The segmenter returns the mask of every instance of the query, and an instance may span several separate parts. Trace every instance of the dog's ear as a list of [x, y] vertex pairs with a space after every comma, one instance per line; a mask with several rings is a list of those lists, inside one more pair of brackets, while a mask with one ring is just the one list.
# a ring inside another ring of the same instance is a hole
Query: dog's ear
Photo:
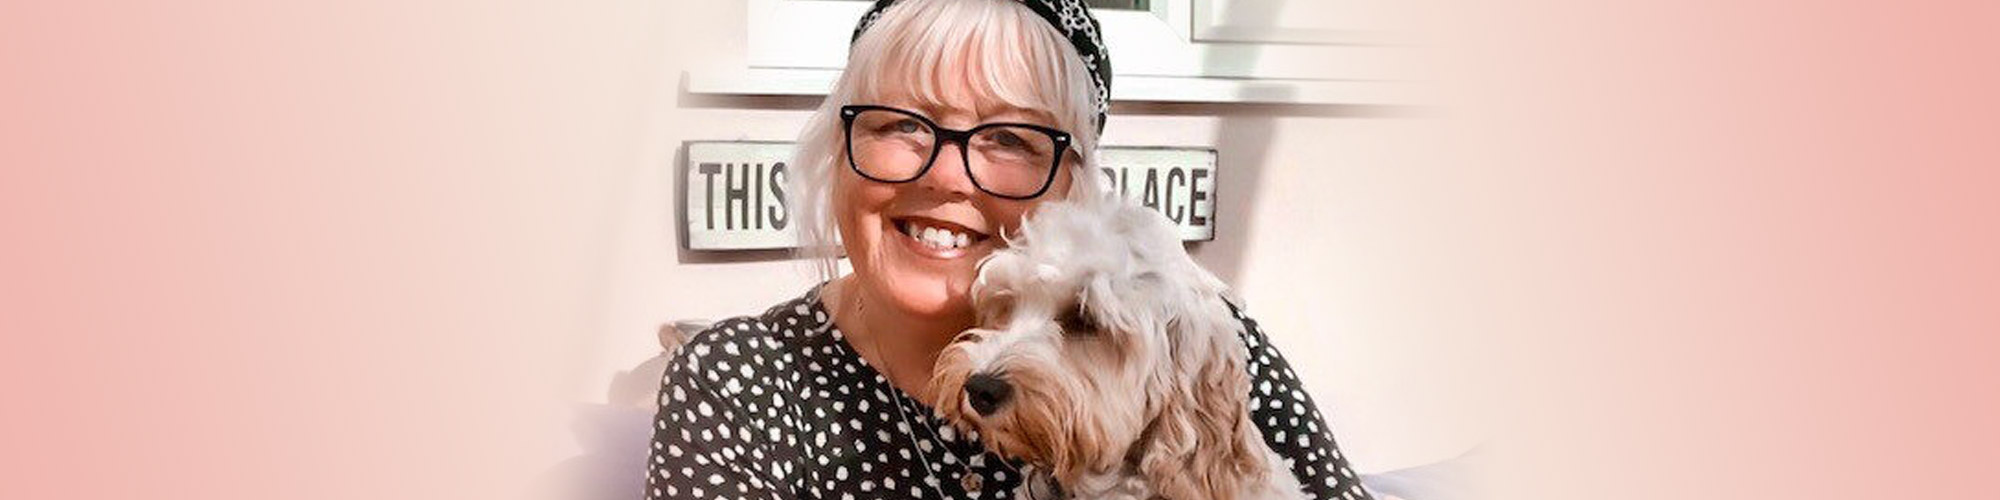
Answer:
[[1219, 316], [1205, 313], [1205, 307], [1198, 307], [1171, 321], [1168, 327], [1171, 346], [1173, 380], [1155, 381], [1166, 384], [1159, 393], [1158, 411], [1134, 450], [1137, 468], [1163, 499], [1232, 499], [1249, 481], [1256, 481], [1268, 472], [1256, 440], [1262, 439], [1249, 417], [1247, 405], [1249, 382], [1245, 366], [1245, 354], [1225, 311]]

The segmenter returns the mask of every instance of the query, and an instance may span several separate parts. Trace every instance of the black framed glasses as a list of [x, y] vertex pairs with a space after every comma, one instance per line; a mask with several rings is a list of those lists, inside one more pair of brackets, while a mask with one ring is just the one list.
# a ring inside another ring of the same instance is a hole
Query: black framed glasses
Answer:
[[1019, 200], [1036, 198], [1048, 189], [1072, 140], [1069, 134], [1057, 129], [1026, 123], [985, 123], [964, 131], [945, 128], [917, 113], [892, 107], [869, 105], [846, 105], [840, 109], [850, 166], [864, 178], [885, 183], [904, 183], [919, 179], [934, 164], [945, 143], [956, 142], [969, 178], [979, 190], [998, 197]]

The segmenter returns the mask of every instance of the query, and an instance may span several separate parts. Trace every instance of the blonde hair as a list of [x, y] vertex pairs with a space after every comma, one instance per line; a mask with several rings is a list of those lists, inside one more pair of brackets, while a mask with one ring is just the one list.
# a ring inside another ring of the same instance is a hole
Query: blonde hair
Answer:
[[[834, 181], [846, 167], [842, 123], [837, 112], [842, 105], [879, 102], [889, 87], [905, 89], [918, 104], [940, 108], [968, 96], [975, 102], [992, 102], [1051, 113], [1057, 127], [1069, 133], [1079, 158], [1066, 199], [1077, 199], [1102, 194], [1103, 188], [1094, 172], [1098, 139], [1094, 88], [1080, 55], [1061, 34], [1040, 17], [1015, 0], [903, 0], [888, 8], [852, 45], [846, 69], [801, 132], [793, 164], [797, 176], [801, 253], [813, 261], [821, 280], [837, 277], [840, 251], [832, 195]], [[953, 88], [968, 87], [972, 95], [953, 95]]]

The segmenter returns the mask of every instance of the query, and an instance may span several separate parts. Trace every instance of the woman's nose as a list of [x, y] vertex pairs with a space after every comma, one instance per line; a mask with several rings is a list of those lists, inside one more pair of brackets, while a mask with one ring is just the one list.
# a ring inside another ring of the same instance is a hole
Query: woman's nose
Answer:
[[964, 196], [971, 196], [977, 190], [968, 174], [964, 145], [956, 142], [947, 142], [940, 147], [935, 161], [931, 168], [918, 179], [917, 183], [926, 188]]

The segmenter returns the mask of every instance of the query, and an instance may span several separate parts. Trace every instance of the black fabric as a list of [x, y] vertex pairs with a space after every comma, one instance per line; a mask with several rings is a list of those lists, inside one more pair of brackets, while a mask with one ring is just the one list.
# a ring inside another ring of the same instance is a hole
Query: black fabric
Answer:
[[[811, 499], [922, 498], [1007, 499], [1020, 483], [1022, 466], [985, 451], [976, 435], [960, 435], [924, 405], [893, 386], [850, 348], [819, 298], [817, 286], [802, 296], [777, 305], [759, 315], [727, 319], [698, 335], [677, 352], [664, 379], [649, 457], [645, 499], [712, 498]], [[1240, 313], [1251, 381], [1251, 416], [1270, 446], [1287, 461], [1311, 498], [1352, 500], [1370, 498], [1332, 439], [1332, 433], [1291, 369], [1254, 322]]]
[[[1099, 132], [1103, 131], [1108, 110], [1112, 70], [1108, 49], [1103, 43], [1100, 24], [1082, 0], [1016, 0], [1053, 26], [1068, 39], [1079, 55], [1092, 80], [1095, 93], [1093, 101], [1096, 107], [1096, 125]], [[868, 12], [861, 17], [852, 35], [851, 42], [856, 41], [879, 17], [885, 10], [896, 4], [895, 0], [877, 0]]]

